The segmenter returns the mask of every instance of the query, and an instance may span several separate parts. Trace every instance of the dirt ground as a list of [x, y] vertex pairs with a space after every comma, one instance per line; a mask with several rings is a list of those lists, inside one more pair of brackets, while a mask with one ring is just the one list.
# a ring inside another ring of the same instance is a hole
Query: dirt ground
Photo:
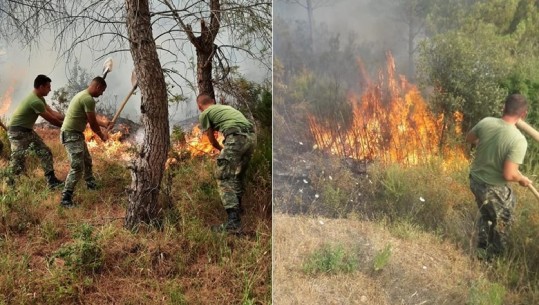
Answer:
[[[273, 304], [361, 304], [386, 305], [404, 304], [408, 305], [431, 304], [465, 304], [472, 283], [484, 277], [480, 269], [479, 263], [457, 249], [451, 244], [440, 240], [433, 235], [414, 230], [410, 231], [390, 229], [382, 223], [378, 223], [347, 219], [331, 219], [273, 214]], [[301, 267], [306, 258], [324, 244], [339, 245], [358, 259], [359, 265], [356, 271], [349, 273], [307, 275]], [[374, 271], [374, 257], [384, 249], [388, 244], [391, 248], [391, 255], [387, 264], [380, 270]]]

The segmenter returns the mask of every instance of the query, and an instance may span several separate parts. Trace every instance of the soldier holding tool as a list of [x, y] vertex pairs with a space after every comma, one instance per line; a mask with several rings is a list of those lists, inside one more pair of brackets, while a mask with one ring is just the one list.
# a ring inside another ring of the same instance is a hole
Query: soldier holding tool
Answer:
[[83, 176], [88, 189], [95, 190], [97, 187], [92, 170], [92, 160], [87, 147], [83, 133], [88, 122], [94, 133], [100, 137], [103, 141], [107, 141], [108, 135], [102, 132], [100, 127], [108, 127], [109, 122], [105, 120], [97, 120], [95, 110], [95, 106], [96, 102], [93, 98], [101, 96], [106, 89], [107, 85], [103, 77], [97, 77], [92, 80], [87, 89], [80, 92], [74, 96], [69, 105], [62, 127], [61, 140], [66, 149], [70, 162], [70, 171], [66, 179], [61, 201], [61, 206], [69, 208], [75, 206], [72, 199], [76, 184]]
[[498, 255], [502, 254], [506, 247], [507, 234], [512, 221], [512, 217], [516, 202], [515, 194], [507, 182], [517, 182], [522, 186], [526, 187], [531, 184], [531, 180], [519, 172], [519, 165], [523, 163], [527, 147], [527, 142], [524, 136], [515, 126], [518, 121], [526, 117], [528, 109], [528, 104], [525, 98], [519, 94], [512, 94], [506, 98], [502, 118], [487, 117], [482, 120], [469, 131], [466, 141], [477, 146], [476, 154], [470, 169], [470, 188], [475, 197], [479, 209], [480, 215], [478, 222], [478, 243], [479, 257], [489, 260]]
[[51, 90], [51, 79], [44, 75], [38, 75], [34, 81], [34, 89], [19, 105], [13, 114], [7, 128], [8, 137], [11, 144], [11, 155], [8, 182], [9, 185], [15, 185], [15, 181], [14, 176], [20, 175], [24, 170], [25, 158], [28, 151], [34, 151], [40, 160], [49, 188], [54, 188], [60, 186], [63, 182], [56, 178], [53, 166], [53, 157], [50, 149], [33, 129], [36, 120], [40, 116], [52, 124], [59, 127], [62, 125], [63, 115], [51, 109], [47, 104], [44, 98]]

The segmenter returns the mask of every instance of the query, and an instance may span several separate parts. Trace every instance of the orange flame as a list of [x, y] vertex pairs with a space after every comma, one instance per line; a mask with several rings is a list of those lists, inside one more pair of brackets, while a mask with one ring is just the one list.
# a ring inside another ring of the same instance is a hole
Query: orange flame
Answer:
[[10, 86], [4, 93], [0, 99], [0, 115], [4, 115], [8, 110], [12, 102], [12, 95], [14, 91], [14, 86]]
[[[310, 130], [314, 137], [317, 147], [337, 155], [362, 160], [375, 160], [386, 163], [397, 163], [411, 165], [426, 161], [431, 157], [442, 152], [439, 146], [441, 139], [443, 117], [434, 115], [428, 108], [417, 87], [406, 80], [404, 76], [396, 77], [395, 72], [395, 63], [392, 55], [387, 54], [387, 70], [385, 74], [380, 72], [377, 82], [367, 81], [365, 92], [361, 96], [351, 93], [347, 101], [351, 104], [353, 117], [349, 126], [345, 127], [337, 125], [329, 127], [320, 124], [314, 114], [308, 117]], [[463, 115], [456, 113], [454, 117], [458, 120]], [[455, 132], [462, 132], [459, 126]]]
[[[213, 155], [218, 154], [218, 150], [216, 150], [210, 142], [208, 137], [206, 133], [203, 133], [200, 129], [198, 125], [192, 129], [190, 134], [187, 138], [187, 148], [193, 157], [196, 156], [201, 156], [205, 154]], [[220, 133], [214, 131], [214, 136], [221, 145], [224, 140], [224, 136]]]
[[131, 147], [131, 144], [127, 142], [121, 142], [120, 139], [122, 136], [122, 132], [118, 131], [114, 133], [109, 133], [108, 140], [104, 142], [93, 132], [91, 128], [87, 124], [87, 126], [83, 133], [85, 137], [85, 141], [87, 142], [87, 146], [90, 151], [94, 151], [102, 153], [102, 155], [108, 158], [112, 158], [121, 159], [127, 161], [130, 157], [128, 152]]

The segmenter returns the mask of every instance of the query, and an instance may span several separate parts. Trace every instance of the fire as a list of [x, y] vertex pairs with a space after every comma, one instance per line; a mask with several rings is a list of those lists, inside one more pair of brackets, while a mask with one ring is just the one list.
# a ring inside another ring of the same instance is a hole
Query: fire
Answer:
[[[208, 136], [200, 130], [199, 126], [197, 124], [192, 130], [190, 134], [187, 138], [187, 148], [193, 157], [196, 156], [201, 156], [207, 154], [214, 155], [218, 153], [218, 152], [213, 146], [210, 142]], [[220, 133], [216, 132], [214, 134], [216, 139], [221, 145], [224, 140], [224, 136]]]
[[[309, 126], [318, 148], [328, 151], [336, 155], [362, 160], [374, 160], [385, 163], [396, 163], [411, 165], [427, 161], [430, 157], [444, 153], [445, 148], [440, 149], [443, 117], [434, 115], [429, 109], [417, 87], [406, 80], [404, 76], [396, 77], [394, 58], [388, 53], [386, 74], [380, 73], [377, 81], [367, 81], [365, 91], [359, 96], [353, 93], [349, 94], [348, 101], [352, 108], [352, 122], [347, 126], [336, 125], [332, 127], [328, 127], [318, 122], [315, 116], [309, 115]], [[455, 119], [462, 118], [462, 114], [455, 114]], [[461, 132], [460, 127], [456, 127], [456, 132]], [[450, 153], [464, 156], [464, 154], [452, 152]]]
[[4, 115], [8, 111], [10, 106], [12, 102], [12, 95], [14, 91], [14, 86], [10, 86], [4, 93], [0, 99], [0, 115]]
[[130, 159], [129, 153], [128, 152], [131, 147], [130, 143], [121, 141], [122, 133], [121, 131], [116, 131], [118, 132], [108, 134], [108, 141], [104, 142], [93, 132], [88, 125], [83, 133], [89, 150], [101, 153], [104, 157], [111, 158], [121, 159], [126, 161]]

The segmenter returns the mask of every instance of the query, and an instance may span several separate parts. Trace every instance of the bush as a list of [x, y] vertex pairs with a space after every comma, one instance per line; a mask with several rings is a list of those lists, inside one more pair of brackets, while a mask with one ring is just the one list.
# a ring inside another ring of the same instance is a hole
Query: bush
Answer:
[[334, 246], [328, 245], [324, 245], [319, 249], [312, 253], [306, 260], [303, 265], [304, 272], [308, 274], [327, 273], [333, 274], [338, 273], [348, 273], [356, 270], [358, 266], [357, 259], [347, 253], [341, 245]]
[[52, 255], [51, 259], [60, 258], [64, 260], [66, 266], [75, 271], [86, 272], [92, 273], [100, 270], [103, 265], [103, 253], [97, 237], [93, 236], [93, 226], [86, 224], [82, 224], [74, 235], [75, 240], [73, 242], [66, 244], [61, 247]]

